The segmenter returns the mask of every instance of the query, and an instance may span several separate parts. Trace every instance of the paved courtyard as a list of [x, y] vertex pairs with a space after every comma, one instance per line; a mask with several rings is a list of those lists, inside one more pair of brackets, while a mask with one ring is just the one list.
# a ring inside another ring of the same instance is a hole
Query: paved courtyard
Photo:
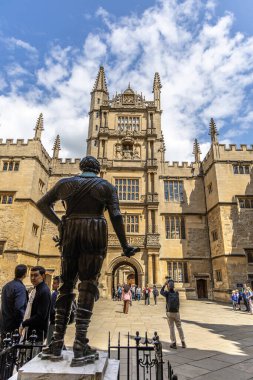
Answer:
[[[92, 320], [89, 331], [89, 338], [92, 345], [103, 350], [107, 349], [109, 330], [111, 334], [113, 343], [117, 343], [118, 332], [121, 333], [122, 343], [126, 343], [127, 331], [134, 337], [137, 330], [143, 337], [146, 330], [150, 338], [153, 336], [154, 331], [158, 331], [163, 347], [165, 361], [169, 359], [179, 380], [191, 379], [206, 380], [212, 379], [221, 380], [240, 380], [253, 379], [253, 316], [241, 311], [234, 312], [229, 305], [222, 305], [207, 301], [181, 301], [181, 317], [187, 345], [187, 350], [180, 347], [176, 350], [169, 349], [169, 331], [165, 314], [165, 304], [161, 298], [158, 306], [145, 306], [142, 302], [134, 302], [127, 315], [123, 314], [121, 302], [106, 300], [100, 300], [96, 303]], [[74, 332], [74, 326], [69, 326], [67, 336], [67, 345], [71, 345]]]

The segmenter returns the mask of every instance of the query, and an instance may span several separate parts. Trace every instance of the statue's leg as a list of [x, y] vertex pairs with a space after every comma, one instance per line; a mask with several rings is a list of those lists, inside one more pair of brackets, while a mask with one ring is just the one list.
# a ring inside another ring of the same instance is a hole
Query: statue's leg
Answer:
[[77, 260], [73, 260], [73, 258], [68, 256], [62, 258], [62, 270], [61, 279], [62, 283], [59, 289], [59, 293], [56, 302], [55, 324], [54, 329], [53, 337], [51, 343], [47, 347], [42, 350], [42, 359], [61, 360], [62, 358], [62, 351], [64, 344], [64, 335], [65, 335], [70, 316], [72, 307], [72, 303], [76, 295], [73, 292], [77, 277]]
[[93, 350], [88, 344], [87, 334], [88, 328], [92, 314], [94, 303], [99, 297], [98, 286], [98, 280], [104, 257], [99, 255], [91, 255], [89, 254], [81, 257], [79, 261], [79, 275], [80, 283], [78, 288], [79, 292], [76, 315], [76, 333], [73, 347], [74, 355], [71, 365], [76, 366], [83, 365], [90, 358], [91, 360], [96, 358], [96, 350]]

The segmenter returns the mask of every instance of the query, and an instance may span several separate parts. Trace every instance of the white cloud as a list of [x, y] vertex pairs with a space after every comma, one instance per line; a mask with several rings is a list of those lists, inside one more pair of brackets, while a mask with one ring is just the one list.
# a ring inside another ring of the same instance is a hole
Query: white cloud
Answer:
[[17, 39], [13, 37], [9, 38], [4, 41], [9, 45], [10, 48], [17, 47], [24, 49], [31, 53], [36, 54], [37, 54], [37, 49], [27, 42], [20, 39]]
[[[227, 119], [237, 123], [241, 133], [249, 129], [249, 125], [253, 122], [251, 102], [247, 99], [248, 89], [253, 83], [253, 38], [239, 33], [233, 35], [231, 29], [234, 19], [233, 15], [228, 13], [218, 19], [215, 18], [215, 1], [187, 0], [183, 1], [169, 0], [161, 0], [138, 16], [134, 14], [130, 16], [117, 19], [100, 7], [96, 15], [102, 20], [98, 33], [91, 33], [84, 39], [83, 48], [53, 46], [45, 58], [44, 65], [39, 68], [35, 74], [37, 81], [23, 97], [16, 93], [18, 82], [13, 82], [12, 92], [0, 98], [1, 118], [0, 135], [4, 137], [31, 137], [33, 127], [40, 112], [44, 112], [45, 126], [43, 140], [50, 154], [55, 134], [60, 133], [62, 142], [62, 156], [78, 157], [85, 153], [90, 93], [100, 64], [104, 63], [111, 96], [117, 91], [124, 90], [130, 82], [135, 91], [143, 92], [147, 99], [153, 99], [152, 88], [154, 72], [159, 71], [162, 83], [162, 124], [167, 150], [167, 158], [171, 160], [192, 160], [192, 144], [195, 137], [199, 138], [203, 155], [207, 150], [209, 138], [208, 129], [210, 117], [214, 117], [223, 139], [227, 143], [234, 135], [235, 127], [228, 127]], [[22, 44], [16, 39], [15, 44], [29, 51], [29, 46]], [[222, 136], [222, 131], [226, 126], [226, 133]], [[15, 104], [15, 113], [11, 112]]]

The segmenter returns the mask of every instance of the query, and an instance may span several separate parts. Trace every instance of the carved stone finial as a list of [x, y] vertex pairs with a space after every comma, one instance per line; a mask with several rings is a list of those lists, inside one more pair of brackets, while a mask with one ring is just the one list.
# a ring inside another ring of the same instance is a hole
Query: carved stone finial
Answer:
[[217, 128], [213, 118], [210, 119], [209, 128], [209, 134], [211, 137], [211, 142], [214, 143], [218, 143], [218, 139], [217, 137], [219, 134], [217, 130]]
[[193, 154], [195, 158], [195, 162], [198, 163], [201, 161], [200, 156], [201, 152], [198, 140], [196, 139], [194, 140], [193, 149]]
[[153, 92], [154, 94], [155, 90], [160, 90], [162, 87], [159, 73], [157, 72], [156, 72], [154, 77], [153, 88]]
[[55, 159], [59, 158], [59, 151], [61, 150], [60, 137], [61, 136], [57, 135], [54, 143], [53, 150], [53, 158]]
[[37, 120], [36, 125], [34, 129], [35, 131], [34, 140], [40, 140], [41, 138], [42, 131], [44, 130], [44, 124], [43, 115], [41, 112]]
[[103, 66], [100, 66], [99, 71], [97, 75], [97, 77], [94, 85], [93, 92], [96, 91], [102, 91], [108, 94], [107, 84], [106, 83], [106, 79], [105, 75], [104, 68]]

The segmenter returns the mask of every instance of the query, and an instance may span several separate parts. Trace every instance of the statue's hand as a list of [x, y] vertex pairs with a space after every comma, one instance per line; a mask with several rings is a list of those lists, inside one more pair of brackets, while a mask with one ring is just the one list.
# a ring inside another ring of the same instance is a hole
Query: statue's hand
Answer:
[[54, 236], [53, 239], [56, 244], [55, 245], [56, 247], [60, 247], [62, 245], [63, 233], [63, 224], [64, 223], [60, 222], [57, 227], [58, 229], [59, 235]]
[[140, 248], [138, 247], [133, 247], [129, 245], [125, 247], [123, 251], [122, 256], [130, 257], [135, 255], [138, 252], [140, 252]]

